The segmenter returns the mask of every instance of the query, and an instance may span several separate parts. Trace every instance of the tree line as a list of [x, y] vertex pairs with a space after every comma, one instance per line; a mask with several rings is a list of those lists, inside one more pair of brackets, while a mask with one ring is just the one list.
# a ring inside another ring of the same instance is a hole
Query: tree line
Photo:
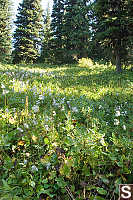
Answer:
[[115, 64], [118, 72], [122, 71], [122, 66], [130, 64], [132, 61], [133, 47], [133, 0], [57, 0], [53, 0], [52, 14], [49, 5], [45, 11], [42, 10], [41, 4], [41, 0], [24, 0], [19, 4], [18, 13], [14, 22], [17, 27], [12, 35], [12, 19], [11, 4], [10, 0], [0, 0], [0, 56], [1, 62], [24, 63], [48, 62], [61, 64], [64, 63], [72, 63], [83, 57], [88, 57], [96, 61], [102, 60], [106, 61], [110, 61]]

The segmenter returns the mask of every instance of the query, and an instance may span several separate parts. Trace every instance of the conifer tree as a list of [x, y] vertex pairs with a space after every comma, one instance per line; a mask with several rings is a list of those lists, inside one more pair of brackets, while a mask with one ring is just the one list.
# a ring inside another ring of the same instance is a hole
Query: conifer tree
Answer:
[[94, 4], [94, 11], [95, 9], [94, 16], [95, 21], [94, 26], [94, 37], [97, 42], [100, 41], [104, 47], [105, 50], [109, 50], [110, 59], [114, 59], [115, 60], [116, 70], [119, 72], [123, 71], [122, 70], [122, 65], [125, 61], [127, 58], [127, 51], [129, 35], [128, 20], [126, 20], [130, 18], [128, 8], [130, 0], [102, 0], [95, 0], [93, 4]]
[[9, 62], [11, 58], [11, 2], [8, 0], [0, 0], [0, 62]]
[[78, 58], [85, 57], [89, 56], [88, 55], [88, 45], [90, 33], [89, 26], [88, 11], [88, 4], [87, 6], [88, 0], [66, 0], [65, 7], [64, 25], [63, 28], [64, 26], [63, 32], [64, 30], [65, 45], [66, 51], [68, 55], [66, 56], [68, 57], [72, 55], [73, 55]]
[[14, 34], [14, 38], [15, 42], [14, 43], [13, 62], [16, 63], [34, 63], [37, 59], [39, 55], [39, 47], [41, 38], [42, 20], [42, 15], [41, 0], [23, 0], [23, 2], [19, 5], [17, 18], [15, 22], [16, 26], [16, 29]]
[[129, 46], [128, 49], [128, 55], [129, 63], [133, 64], [133, 1], [132, 0], [128, 0], [128, 17], [125, 19], [127, 19], [128, 31], [129, 36], [128, 41], [129, 41], [128, 46]]
[[44, 17], [44, 24], [43, 39], [41, 49], [41, 54], [40, 61], [42, 62], [46, 62], [50, 61], [51, 57], [51, 47], [50, 49], [51, 43], [51, 19], [50, 8], [49, 4], [48, 4]]
[[63, 27], [64, 11], [64, 4], [65, 0], [53, 0], [53, 6], [52, 13], [51, 18], [52, 16], [51, 27], [52, 32], [51, 35], [52, 39], [51, 40], [51, 46], [52, 52], [51, 52], [53, 57], [55, 58], [56, 62], [60, 63], [63, 62], [64, 58], [63, 53], [64, 55], [63, 48], [64, 43], [63, 32]]
[[87, 4], [88, 0], [54, 0], [54, 3], [52, 15], [52, 21], [51, 25], [53, 33], [53, 43], [52, 43], [54, 51], [55, 58], [59, 60], [59, 58], [63, 62], [72, 62], [74, 57], [76, 60], [77, 58], [86, 57], [88, 56], [88, 44], [90, 32], [89, 31], [88, 9], [88, 8]]

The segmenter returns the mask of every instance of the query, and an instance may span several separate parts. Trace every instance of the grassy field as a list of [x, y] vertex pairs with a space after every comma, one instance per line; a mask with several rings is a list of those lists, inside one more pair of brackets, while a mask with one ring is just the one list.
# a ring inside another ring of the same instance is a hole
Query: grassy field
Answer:
[[48, 200], [52, 199], [63, 200], [118, 200], [118, 185], [121, 183], [133, 183], [133, 72], [126, 70], [121, 74], [116, 74], [112, 65], [97, 64], [86, 67], [75, 65], [52, 66], [48, 65], [4, 65], [0, 64], [0, 69], [0, 200], [40, 200]]

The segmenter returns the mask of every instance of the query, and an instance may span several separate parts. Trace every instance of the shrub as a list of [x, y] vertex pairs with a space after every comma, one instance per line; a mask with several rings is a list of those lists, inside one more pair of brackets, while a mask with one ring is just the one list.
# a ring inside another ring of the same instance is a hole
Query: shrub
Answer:
[[94, 64], [92, 60], [93, 59], [87, 58], [82, 58], [78, 60], [78, 65], [81, 67], [90, 67], [91, 68]]

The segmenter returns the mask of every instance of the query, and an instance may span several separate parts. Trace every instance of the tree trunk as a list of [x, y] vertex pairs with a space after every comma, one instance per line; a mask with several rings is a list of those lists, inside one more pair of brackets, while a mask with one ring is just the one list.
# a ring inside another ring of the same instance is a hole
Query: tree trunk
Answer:
[[117, 49], [116, 54], [116, 71], [119, 73], [123, 72], [122, 71], [121, 62], [119, 51]]

